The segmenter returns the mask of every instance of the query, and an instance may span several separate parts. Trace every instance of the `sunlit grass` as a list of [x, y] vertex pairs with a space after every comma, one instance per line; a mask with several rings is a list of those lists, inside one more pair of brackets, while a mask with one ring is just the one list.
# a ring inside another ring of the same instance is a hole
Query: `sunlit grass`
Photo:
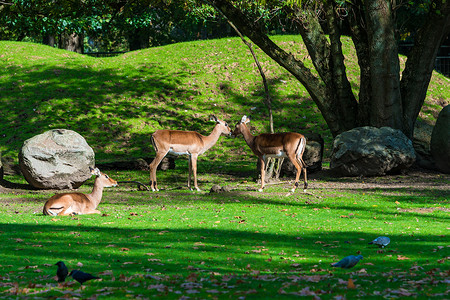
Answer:
[[[14, 285], [19, 287], [18, 294], [24, 296], [34, 291], [40, 296], [62, 296], [63, 292], [75, 297], [87, 298], [91, 295], [119, 298], [128, 295], [157, 295], [174, 299], [184, 295], [196, 298], [213, 297], [233, 298], [241, 293], [247, 298], [266, 298], [280, 297], [287, 293], [305, 293], [307, 288], [321, 295], [337, 296], [343, 293], [357, 297], [383, 295], [393, 295], [392, 291], [407, 291], [423, 297], [445, 293], [445, 260], [449, 255], [447, 230], [448, 224], [448, 190], [428, 188], [390, 188], [384, 180], [379, 188], [357, 189], [345, 187], [345, 181], [363, 184], [362, 179], [324, 180], [311, 179], [311, 188], [308, 193], [298, 192], [286, 198], [290, 182], [270, 186], [262, 193], [256, 192], [257, 184], [245, 176], [229, 176], [235, 172], [234, 166], [225, 167], [222, 174], [202, 173], [198, 182], [204, 192], [191, 192], [186, 189], [187, 170], [182, 161], [177, 161], [177, 169], [164, 172], [158, 170], [158, 178], [164, 190], [157, 193], [136, 190], [135, 186], [128, 184], [106, 190], [99, 208], [104, 215], [88, 215], [72, 217], [51, 217], [42, 215], [41, 210], [51, 191], [38, 191], [22, 194], [2, 194], [0, 233], [3, 242], [0, 246], [0, 272], [8, 275], [0, 280], [0, 289], [7, 297], [14, 293]], [[62, 259], [72, 269], [80, 269], [100, 276], [103, 280], [88, 282], [81, 291], [77, 283], [59, 287], [52, 278], [57, 270], [53, 264]], [[351, 270], [335, 270], [329, 265], [345, 256], [361, 253], [365, 258]], [[110, 171], [108, 175], [119, 180], [134, 179], [145, 182], [149, 173], [141, 171]], [[380, 234], [391, 237], [391, 243], [385, 250], [366, 244]], [[230, 193], [211, 194], [208, 189], [214, 184], [230, 185], [234, 188]], [[437, 175], [428, 182], [441, 186], [449, 181], [446, 177]], [[92, 181], [81, 187], [81, 192], [90, 192]], [[346, 288], [350, 277], [356, 285], [356, 290]], [[400, 174], [387, 180], [393, 182], [403, 180]], [[427, 289], [417, 289], [421, 282], [429, 282]], [[429, 208], [428, 212], [420, 213], [420, 208]], [[11, 181], [21, 182], [19, 177]]]

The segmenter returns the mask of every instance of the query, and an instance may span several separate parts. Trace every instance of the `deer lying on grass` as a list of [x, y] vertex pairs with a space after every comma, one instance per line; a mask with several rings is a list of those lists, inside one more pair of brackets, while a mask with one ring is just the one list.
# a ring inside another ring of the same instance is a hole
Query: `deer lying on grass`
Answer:
[[306, 139], [302, 134], [291, 132], [278, 133], [270, 134], [261, 134], [257, 136], [253, 136], [246, 124], [251, 120], [244, 115], [241, 120], [236, 126], [232, 136], [236, 137], [240, 134], [243, 134], [244, 139], [255, 155], [257, 155], [260, 162], [261, 182], [261, 187], [258, 191], [262, 191], [264, 187], [265, 167], [265, 162], [267, 157], [288, 157], [297, 170], [295, 182], [291, 192], [294, 193], [297, 187], [300, 174], [303, 167], [304, 177], [304, 189], [306, 192], [307, 186], [307, 181], [306, 166], [302, 158], [303, 153], [306, 145]]
[[91, 174], [96, 176], [93, 189], [90, 194], [76, 193], [67, 193], [57, 194], [51, 197], [45, 204], [43, 210], [44, 215], [65, 215], [98, 214], [102, 213], [96, 209], [100, 202], [101, 202], [103, 189], [105, 187], [112, 187], [117, 186], [117, 181], [113, 180], [107, 175], [103, 173], [97, 168], [90, 168]]
[[193, 172], [194, 182], [194, 186], [197, 191], [200, 191], [197, 182], [197, 157], [202, 154], [215, 145], [221, 134], [226, 135], [231, 135], [231, 130], [227, 123], [219, 119], [215, 116], [210, 116], [210, 120], [216, 122], [216, 125], [209, 136], [204, 136], [196, 132], [192, 131], [164, 130], [158, 130], [152, 135], [151, 140], [156, 153], [154, 160], [149, 164], [150, 172], [150, 183], [152, 191], [158, 191], [156, 175], [156, 170], [162, 159], [168, 154], [179, 156], [180, 155], [188, 155], [189, 159], [189, 167], [188, 188], [191, 189], [191, 175]]

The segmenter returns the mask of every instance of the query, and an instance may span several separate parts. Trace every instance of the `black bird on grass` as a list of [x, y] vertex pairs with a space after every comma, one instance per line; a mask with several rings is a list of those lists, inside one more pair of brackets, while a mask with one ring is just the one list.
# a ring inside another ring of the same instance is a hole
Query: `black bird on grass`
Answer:
[[56, 266], [57, 264], [58, 268], [56, 273], [58, 280], [58, 282], [65, 282], [65, 280], [68, 275], [68, 269], [64, 263], [65, 262], [60, 261], [55, 264]]
[[82, 285], [85, 282], [92, 279], [99, 279], [99, 277], [94, 276], [88, 273], [83, 272], [79, 270], [72, 270], [69, 275], [70, 276], [77, 281]]

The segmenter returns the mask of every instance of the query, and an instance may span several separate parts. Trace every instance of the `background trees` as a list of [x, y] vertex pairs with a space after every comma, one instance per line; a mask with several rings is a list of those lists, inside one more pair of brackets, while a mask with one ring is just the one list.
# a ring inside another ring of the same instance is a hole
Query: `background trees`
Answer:
[[[276, 1], [272, 6], [287, 11], [290, 19], [301, 35], [314, 65], [314, 70], [305, 66], [304, 59], [287, 52], [274, 43], [262, 29], [257, 20], [251, 19], [236, 5], [224, 0], [211, 0], [211, 2], [246, 35], [268, 55], [292, 74], [304, 85], [319, 108], [334, 136], [342, 132], [359, 126], [368, 125], [377, 127], [386, 126], [402, 130], [408, 137], [412, 137], [415, 121], [423, 104], [438, 48], [450, 31], [450, 1], [440, 0], [422, 2], [422, 11], [427, 14], [422, 24], [415, 34], [414, 45], [408, 57], [404, 71], [400, 75], [400, 64], [398, 56], [395, 2], [385, 0], [355, 1], [304, 1], [300, 4], [284, 5]], [[345, 30], [350, 34], [356, 49], [360, 68], [360, 86], [358, 95], [354, 94], [346, 73], [345, 61], [340, 39]]]
[[[142, 1], [124, 0], [117, 1], [83, 0], [5, 0], [0, 3], [0, 38], [18, 40], [30, 39], [81, 53], [85, 49], [100, 51], [134, 50], [164, 44], [201, 38], [219, 37], [234, 34], [220, 15], [213, 10], [218, 9], [243, 33], [279, 64], [292, 74], [304, 85], [319, 108], [334, 136], [342, 132], [358, 126], [369, 125], [378, 127], [387, 126], [402, 130], [408, 137], [412, 137], [415, 121], [423, 104], [438, 48], [450, 31], [450, 1], [440, 0], [406, 1], [378, 0], [270, 1], [241, 1], [211, 0], [212, 7], [199, 0], [146, 0]], [[297, 57], [295, 53], [289, 53], [271, 41], [269, 34], [281, 32], [299, 33], [311, 57], [305, 58]], [[357, 53], [360, 70], [360, 83], [352, 83], [347, 78], [345, 60], [340, 40], [342, 35], [351, 35]], [[415, 44], [409, 53], [404, 70], [400, 73], [397, 41], [410, 38]], [[306, 67], [305, 60], [313, 61], [313, 68]], [[359, 84], [358, 94], [354, 93], [354, 84]]]

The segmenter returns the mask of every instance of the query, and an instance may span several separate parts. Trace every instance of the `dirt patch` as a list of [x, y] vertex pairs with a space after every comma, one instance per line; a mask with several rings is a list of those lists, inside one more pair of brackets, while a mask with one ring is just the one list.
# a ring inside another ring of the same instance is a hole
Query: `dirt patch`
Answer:
[[406, 209], [400, 209], [401, 212], [408, 212], [423, 213], [431, 213], [435, 211], [437, 211], [450, 212], [450, 209], [441, 207], [437, 207], [435, 208], [424, 208]]

